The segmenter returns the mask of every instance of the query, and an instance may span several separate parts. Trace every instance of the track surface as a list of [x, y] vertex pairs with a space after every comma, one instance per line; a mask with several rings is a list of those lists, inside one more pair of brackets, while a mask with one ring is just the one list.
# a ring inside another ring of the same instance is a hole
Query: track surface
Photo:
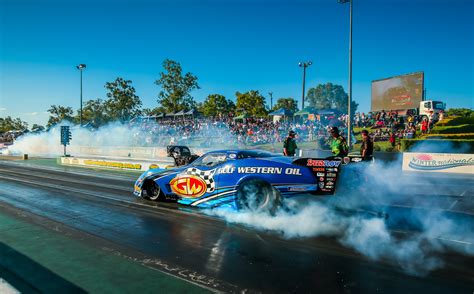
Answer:
[[[213, 289], [228, 292], [238, 292], [245, 290], [252, 292], [274, 292], [387, 293], [463, 293], [472, 293], [474, 286], [474, 258], [464, 256], [452, 255], [447, 258], [445, 267], [425, 277], [415, 277], [407, 275], [388, 262], [374, 262], [342, 246], [335, 240], [327, 238], [309, 238], [301, 240], [285, 240], [275, 234], [258, 232], [238, 225], [230, 225], [219, 219], [208, 217], [196, 211], [184, 211], [173, 204], [158, 204], [133, 198], [131, 194], [135, 176], [120, 175], [115, 178], [66, 169], [59, 170], [43, 169], [0, 162], [0, 202], [13, 206], [107, 240], [117, 245], [125, 256], [143, 254], [148, 257], [147, 262], [164, 271]], [[439, 193], [439, 208], [453, 212], [460, 212], [468, 216], [472, 213], [472, 184], [464, 182], [452, 184], [457, 188], [449, 188], [449, 193]]]

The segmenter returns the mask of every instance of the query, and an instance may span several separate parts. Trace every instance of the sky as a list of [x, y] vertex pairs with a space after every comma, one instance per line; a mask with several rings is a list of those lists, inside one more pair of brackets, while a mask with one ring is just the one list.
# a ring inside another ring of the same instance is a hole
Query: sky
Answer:
[[[83, 100], [106, 98], [105, 83], [120, 77], [131, 80], [145, 107], [154, 108], [160, 88], [154, 83], [162, 69], [162, 62], [167, 58], [178, 61], [186, 72], [196, 74], [201, 89], [191, 92], [197, 101], [202, 101], [210, 94], [222, 94], [235, 101], [235, 91], [259, 90], [269, 100], [268, 92], [273, 92], [273, 103], [280, 97], [292, 97], [301, 100], [302, 69], [297, 64], [301, 61], [313, 61], [307, 71], [306, 89], [328, 81], [342, 86], [348, 90], [349, 4], [340, 4], [335, 0], [155, 0], [81, 0], [0, 0], [0, 117], [10, 116], [21, 118], [29, 123], [46, 124], [48, 116], [47, 111], [50, 105], [57, 104], [79, 109], [79, 72], [75, 65], [82, 63], [88, 64], [83, 75]], [[406, 73], [424, 71], [427, 99], [444, 100], [448, 107], [474, 107], [474, 21], [474, 0], [353, 0], [353, 99], [358, 102], [360, 111], [370, 111], [371, 81]]]

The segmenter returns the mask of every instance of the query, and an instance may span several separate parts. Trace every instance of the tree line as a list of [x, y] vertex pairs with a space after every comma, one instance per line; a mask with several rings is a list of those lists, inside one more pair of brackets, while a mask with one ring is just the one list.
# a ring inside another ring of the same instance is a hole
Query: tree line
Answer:
[[[282, 108], [286, 108], [293, 112], [298, 112], [298, 104], [296, 99], [289, 97], [283, 97], [278, 99], [271, 109], [267, 105], [266, 98], [257, 90], [235, 93], [235, 102], [220, 94], [209, 94], [203, 102], [196, 102], [192, 95], [192, 91], [200, 88], [197, 77], [189, 72], [184, 73], [180, 63], [166, 58], [162, 63], [163, 69], [158, 78], [154, 83], [161, 88], [157, 98], [157, 108], [142, 108], [142, 102], [137, 94], [132, 82], [121, 77], [117, 77], [114, 81], [105, 83], [106, 99], [97, 98], [86, 101], [83, 105], [82, 122], [94, 127], [98, 127], [112, 121], [126, 122], [137, 116], [143, 115], [148, 116], [163, 113], [175, 113], [179, 111], [195, 110], [207, 117], [211, 117], [246, 114], [253, 117], [266, 117], [269, 112]], [[337, 109], [343, 112], [347, 109], [347, 95], [342, 86], [328, 83], [308, 90], [306, 100], [310, 106], [319, 109]], [[48, 110], [50, 115], [46, 127], [48, 128], [64, 120], [79, 123], [80, 119], [80, 110], [74, 111], [72, 107], [57, 105], [52, 105]], [[14, 127], [27, 127], [24, 122], [20, 123], [16, 118]], [[358, 104], [353, 101], [352, 111], [355, 112]]]

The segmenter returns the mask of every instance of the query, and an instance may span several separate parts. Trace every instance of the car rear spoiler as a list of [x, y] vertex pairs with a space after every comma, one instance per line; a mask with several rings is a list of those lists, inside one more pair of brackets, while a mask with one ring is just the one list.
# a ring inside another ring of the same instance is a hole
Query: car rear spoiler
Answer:
[[317, 182], [318, 189], [314, 194], [323, 195], [330, 195], [334, 194], [337, 179], [340, 168], [343, 162], [343, 158], [300, 158], [293, 161], [293, 164], [303, 166], [309, 168], [315, 177]]

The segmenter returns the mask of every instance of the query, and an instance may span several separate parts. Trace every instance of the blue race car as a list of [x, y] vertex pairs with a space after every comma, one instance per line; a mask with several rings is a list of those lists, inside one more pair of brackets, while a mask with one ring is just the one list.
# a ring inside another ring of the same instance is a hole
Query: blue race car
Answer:
[[167, 169], [151, 169], [140, 176], [134, 185], [134, 195], [156, 201], [176, 201], [180, 204], [202, 208], [224, 207], [234, 209], [248, 209], [254, 211], [275, 211], [281, 203], [282, 199], [303, 194], [326, 195], [334, 195], [337, 177], [342, 160], [341, 158], [325, 159], [300, 158], [284, 157], [280, 155], [258, 150], [227, 150], [223, 151], [214, 151], [207, 153], [184, 166]]

